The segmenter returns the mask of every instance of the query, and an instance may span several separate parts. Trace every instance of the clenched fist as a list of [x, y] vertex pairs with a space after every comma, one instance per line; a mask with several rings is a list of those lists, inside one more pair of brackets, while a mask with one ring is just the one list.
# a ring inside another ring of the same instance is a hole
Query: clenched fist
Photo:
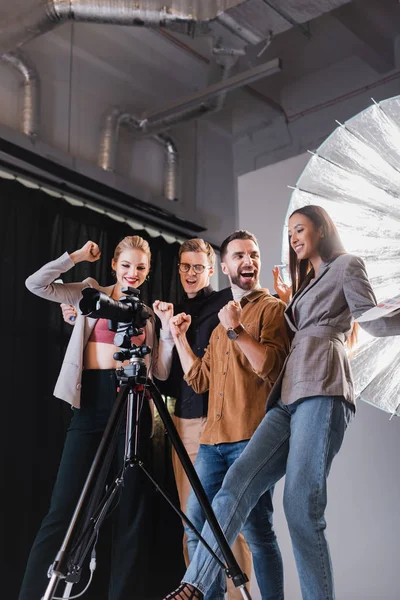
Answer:
[[77, 314], [76, 310], [72, 305], [61, 303], [60, 307], [62, 311], [63, 318], [65, 322], [71, 325], [74, 325], [76, 320]]
[[172, 317], [169, 324], [172, 335], [175, 341], [180, 337], [185, 335], [191, 323], [191, 316], [184, 313], [180, 313]]
[[241, 306], [238, 301], [231, 300], [219, 311], [218, 316], [221, 323], [225, 328], [225, 329], [238, 327], [241, 323], [241, 318], [242, 310]]
[[92, 262], [99, 260], [101, 256], [101, 252], [98, 245], [96, 243], [89, 240], [80, 249], [73, 252], [70, 256], [74, 264], [85, 261]]
[[153, 303], [153, 309], [155, 313], [160, 319], [162, 326], [162, 330], [169, 330], [170, 320], [173, 315], [174, 311], [174, 307], [172, 303], [165, 302], [157, 300]]

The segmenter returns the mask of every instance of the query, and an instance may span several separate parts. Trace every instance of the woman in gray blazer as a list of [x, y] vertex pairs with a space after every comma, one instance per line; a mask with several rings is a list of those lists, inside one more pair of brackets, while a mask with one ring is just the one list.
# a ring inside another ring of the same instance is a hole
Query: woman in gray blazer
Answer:
[[[345, 345], [352, 334], [354, 319], [377, 304], [362, 260], [345, 252], [335, 226], [326, 212], [318, 206], [306, 206], [295, 211], [289, 219], [290, 270], [292, 278], [293, 296], [285, 312], [288, 325], [293, 334], [291, 349], [281, 373], [267, 401], [267, 413], [241, 456], [229, 470], [220, 491], [213, 501], [213, 509], [228, 539], [232, 543], [261, 495], [285, 475], [284, 508], [289, 528], [301, 586], [303, 600], [331, 600], [335, 598], [331, 561], [325, 533], [325, 512], [327, 500], [326, 480], [334, 457], [340, 449], [345, 431], [355, 412], [353, 383]], [[214, 580], [219, 566], [200, 543], [179, 589], [167, 596], [168, 600], [202, 598]], [[362, 323], [362, 327], [375, 336], [400, 335], [400, 315]], [[213, 549], [219, 552], [207, 524], [201, 533]], [[260, 590], [263, 600], [271, 600], [267, 590]], [[283, 600], [283, 588], [281, 594], [272, 600]]]
[[[39, 600], [47, 587], [47, 572], [61, 545], [106, 425], [117, 394], [117, 382], [115, 370], [118, 365], [112, 355], [119, 349], [113, 344], [114, 333], [108, 330], [108, 320], [84, 317], [78, 309], [83, 290], [89, 287], [97, 289], [117, 300], [122, 296], [122, 288], [129, 286], [139, 288], [149, 274], [151, 254], [148, 242], [138, 236], [128, 236], [117, 245], [112, 262], [116, 282], [111, 286], [102, 287], [91, 277], [81, 282], [62, 284], [53, 281], [82, 261], [96, 262], [101, 255], [98, 245], [91, 241], [71, 254], [65, 253], [59, 258], [45, 265], [26, 280], [26, 286], [32, 293], [49, 300], [74, 306], [77, 313], [76, 320], [53, 395], [72, 405], [74, 411], [67, 434], [49, 511], [42, 523], [31, 550], [20, 593], [19, 600]], [[111, 576], [109, 590], [109, 600], [142, 599], [145, 594], [140, 586], [149, 563], [151, 549], [149, 538], [149, 484], [140, 469], [130, 469], [126, 474], [122, 493], [111, 515], [112, 521]], [[151, 357], [147, 356], [148, 374], [163, 380], [168, 377], [172, 358], [173, 341], [169, 331], [169, 319], [173, 313], [173, 305], [156, 301], [153, 308], [162, 322], [159, 341], [156, 336], [154, 313], [149, 309], [151, 316], [147, 321], [142, 334], [131, 341], [137, 345], [148, 344], [152, 349]], [[141, 410], [140, 425], [140, 455], [145, 461], [149, 451], [152, 426], [152, 403], [146, 399]], [[124, 431], [120, 431], [115, 460], [118, 472], [122, 466], [125, 442]]]

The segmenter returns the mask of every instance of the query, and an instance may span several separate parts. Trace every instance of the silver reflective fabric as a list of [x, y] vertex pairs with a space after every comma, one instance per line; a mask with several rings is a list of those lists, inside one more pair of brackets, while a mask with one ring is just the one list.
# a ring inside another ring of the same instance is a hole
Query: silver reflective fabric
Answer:
[[[300, 177], [292, 194], [283, 233], [282, 254], [282, 263], [288, 265], [288, 250], [287, 223], [288, 217], [295, 209], [308, 204], [315, 204], [325, 208], [335, 223], [347, 251], [363, 258], [378, 301], [400, 295], [400, 95], [371, 106], [335, 129], [313, 155]], [[361, 329], [357, 346], [349, 354], [358, 398], [391, 414], [400, 415], [400, 337], [374, 338]], [[283, 268], [283, 277], [288, 281], [288, 268]]]

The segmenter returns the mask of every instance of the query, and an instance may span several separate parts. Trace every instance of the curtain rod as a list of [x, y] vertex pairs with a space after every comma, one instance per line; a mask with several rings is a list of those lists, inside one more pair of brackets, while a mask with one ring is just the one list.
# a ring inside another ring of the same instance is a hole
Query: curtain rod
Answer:
[[87, 203], [123, 218], [134, 220], [139, 219], [144, 227], [156, 230], [172, 237], [187, 239], [197, 236], [200, 232], [206, 231], [204, 227], [185, 219], [181, 218], [166, 210], [139, 199], [121, 190], [96, 180], [89, 176], [62, 165], [50, 159], [18, 145], [0, 136], [0, 152], [3, 156], [0, 160], [0, 167], [8, 171], [40, 185], [57, 191], [63, 196], [75, 197]]
[[[150, 237], [161, 237], [171, 244], [176, 242], [180, 244], [191, 237], [190, 235], [175, 235], [155, 226], [148, 226], [139, 216], [136, 218], [128, 216], [121, 211], [106, 208], [92, 200], [83, 198], [81, 194], [76, 194], [63, 191], [53, 182], [48, 182], [43, 178], [37, 175], [33, 175], [21, 168], [9, 165], [0, 159], [0, 179], [13, 180], [17, 181], [26, 187], [33, 189], [39, 189], [50, 196], [62, 199], [72, 205], [79, 207], [84, 207], [104, 215], [113, 220], [125, 223], [133, 229], [143, 229], [148, 233]], [[215, 250], [219, 252], [219, 246], [211, 243]]]

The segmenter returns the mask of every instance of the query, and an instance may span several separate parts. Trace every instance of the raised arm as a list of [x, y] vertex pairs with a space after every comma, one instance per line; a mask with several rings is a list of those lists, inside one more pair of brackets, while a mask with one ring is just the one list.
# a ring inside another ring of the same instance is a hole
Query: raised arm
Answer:
[[[344, 272], [343, 279], [343, 288], [346, 300], [352, 315], [356, 319], [369, 309], [373, 308], [377, 304], [375, 296], [368, 278], [363, 260], [355, 256], [351, 256]], [[391, 317], [383, 317], [373, 321], [361, 322], [360, 326], [373, 336], [378, 337], [385, 337], [395, 335], [400, 335], [400, 313]]]
[[197, 358], [193, 352], [188, 342], [186, 335], [188, 329], [191, 323], [191, 316], [184, 313], [180, 313], [172, 318], [170, 322], [170, 328], [180, 360], [183, 371], [185, 375], [189, 372]]
[[174, 342], [170, 329], [170, 320], [173, 316], [174, 308], [173, 304], [156, 300], [153, 304], [154, 313], [158, 316], [161, 322], [160, 336], [157, 345], [157, 349], [154, 356], [153, 369], [154, 376], [161, 381], [168, 379], [171, 370]]
[[62, 274], [66, 272], [79, 262], [85, 261], [94, 262], [100, 259], [101, 254], [98, 246], [93, 242], [89, 241], [82, 248], [71, 254], [66, 252], [59, 258], [46, 264], [33, 274], [27, 278], [25, 283], [28, 290], [38, 296], [55, 302], [73, 305], [77, 305], [81, 297], [82, 290], [89, 285], [85, 282], [69, 283], [65, 284], [53, 282]]
[[170, 322], [171, 331], [175, 344], [184, 374], [184, 379], [193, 389], [197, 393], [204, 393], [209, 389], [210, 373], [210, 360], [209, 345], [202, 360], [194, 354], [187, 340], [186, 333], [191, 323], [191, 316], [184, 313], [180, 313], [172, 318]]
[[[273, 384], [277, 378], [289, 351], [290, 342], [284, 316], [285, 305], [278, 300], [266, 306], [263, 311], [260, 338], [256, 339], [244, 329], [239, 334], [233, 343], [237, 344], [250, 363], [255, 373], [263, 380], [268, 380]], [[220, 320], [225, 329], [241, 327], [242, 308], [238, 302], [230, 301], [219, 313]]]

